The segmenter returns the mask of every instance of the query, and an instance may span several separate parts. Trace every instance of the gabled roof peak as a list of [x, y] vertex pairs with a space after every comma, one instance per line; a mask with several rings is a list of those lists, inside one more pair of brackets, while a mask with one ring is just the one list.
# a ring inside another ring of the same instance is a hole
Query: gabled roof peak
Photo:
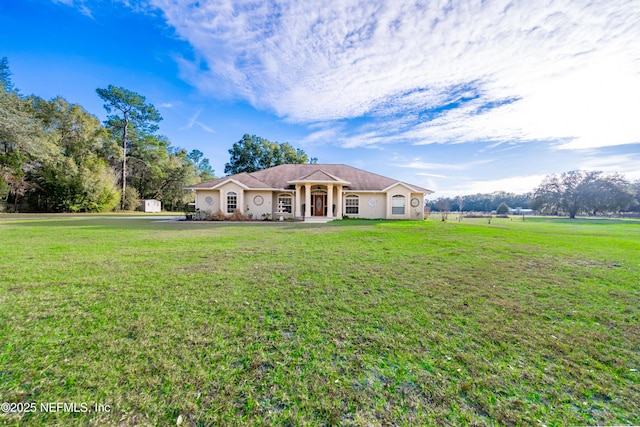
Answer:
[[321, 169], [317, 169], [312, 172], [295, 179], [289, 180], [288, 183], [293, 184], [293, 183], [312, 182], [320, 182], [333, 183], [347, 185], [349, 184], [349, 182], [333, 175]]

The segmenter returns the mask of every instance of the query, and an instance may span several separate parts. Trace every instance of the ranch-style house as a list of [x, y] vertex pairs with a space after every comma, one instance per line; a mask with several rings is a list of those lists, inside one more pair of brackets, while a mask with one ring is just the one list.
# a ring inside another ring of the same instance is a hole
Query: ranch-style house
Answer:
[[285, 164], [250, 173], [239, 173], [188, 187], [196, 192], [195, 203], [196, 209], [203, 213], [213, 213], [219, 210], [228, 215], [239, 209], [244, 215], [258, 219], [268, 217], [276, 219], [296, 218], [308, 220], [341, 219], [345, 216], [359, 218], [420, 220], [424, 219], [424, 197], [433, 191], [343, 164]]

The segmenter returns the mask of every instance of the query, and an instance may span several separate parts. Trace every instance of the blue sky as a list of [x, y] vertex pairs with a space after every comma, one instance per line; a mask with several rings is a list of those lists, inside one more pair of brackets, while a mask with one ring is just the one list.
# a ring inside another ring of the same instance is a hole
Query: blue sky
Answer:
[[527, 1], [486, 1], [256, 0], [0, 0], [0, 57], [8, 57], [14, 84], [22, 93], [49, 98], [61, 95], [104, 120], [106, 114], [94, 89], [112, 84], [143, 94], [164, 116], [159, 129], [175, 146], [203, 151], [220, 177], [230, 148], [245, 132], [300, 147], [321, 163], [344, 163], [435, 190], [438, 197], [503, 190], [523, 193], [532, 189], [548, 174], [580, 169], [624, 173], [628, 179], [640, 179], [640, 2], [636, 0], [558, 1], [533, 2]]

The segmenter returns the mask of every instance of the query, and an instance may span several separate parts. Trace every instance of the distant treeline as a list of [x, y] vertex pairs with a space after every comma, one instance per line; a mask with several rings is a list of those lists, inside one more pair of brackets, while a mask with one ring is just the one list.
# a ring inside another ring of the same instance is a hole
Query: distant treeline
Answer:
[[97, 95], [105, 101], [105, 108], [110, 114], [104, 124], [78, 104], [71, 104], [62, 97], [46, 100], [34, 95], [24, 96], [13, 85], [7, 59], [0, 60], [0, 211], [73, 212], [98, 212], [116, 209], [136, 209], [140, 199], [159, 199], [167, 210], [180, 210], [193, 196], [184, 187], [214, 177], [214, 172], [202, 152], [195, 150], [188, 152], [172, 145], [168, 138], [157, 134], [157, 124], [162, 118], [153, 105], [145, 103], [144, 97], [128, 90], [111, 86], [105, 89], [97, 89]]
[[501, 208], [521, 209], [532, 209], [542, 214], [561, 215], [566, 215], [572, 218], [579, 214], [594, 215], [602, 215], [617, 214], [623, 212], [640, 212], [640, 181], [630, 182], [622, 174], [614, 174], [606, 175], [599, 171], [570, 171], [558, 175], [554, 174], [546, 176], [538, 187], [529, 193], [519, 194], [499, 192], [451, 197], [443, 197], [428, 201], [427, 205], [432, 211], [445, 212], [488, 212], [497, 211]]
[[518, 194], [503, 192], [495, 192], [486, 194], [480, 193], [455, 197], [443, 197], [427, 201], [427, 206], [433, 211], [439, 211], [444, 210], [454, 212], [462, 211], [481, 212], [489, 212], [497, 210], [498, 206], [503, 203], [512, 208], [529, 208], [529, 203], [533, 193]]

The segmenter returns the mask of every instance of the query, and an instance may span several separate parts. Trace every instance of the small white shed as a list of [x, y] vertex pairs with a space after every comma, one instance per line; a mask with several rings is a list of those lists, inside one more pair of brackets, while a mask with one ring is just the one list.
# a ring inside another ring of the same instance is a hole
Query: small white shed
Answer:
[[141, 200], [141, 203], [138, 210], [144, 212], [157, 213], [161, 212], [161, 203], [159, 200], [151, 199], [144, 199], [146, 200]]

